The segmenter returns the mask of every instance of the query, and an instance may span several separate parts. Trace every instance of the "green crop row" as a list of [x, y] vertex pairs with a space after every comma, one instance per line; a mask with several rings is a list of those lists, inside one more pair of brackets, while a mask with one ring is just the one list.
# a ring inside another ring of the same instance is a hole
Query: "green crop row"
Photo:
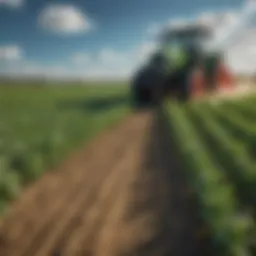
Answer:
[[245, 100], [233, 101], [225, 102], [222, 104], [220, 104], [219, 109], [220, 109], [225, 112], [234, 111], [235, 111], [244, 117], [248, 121], [252, 123], [256, 123], [256, 118], [255, 105], [256, 99], [253, 100], [255, 101], [247, 101], [247, 99], [243, 99]]
[[179, 152], [181, 162], [197, 194], [199, 201], [203, 220], [210, 228], [213, 240], [213, 244], [219, 255], [233, 255], [231, 256], [251, 255], [249, 249], [252, 224], [252, 219], [248, 216], [240, 212], [237, 198], [232, 184], [227, 177], [225, 170], [212, 159], [210, 153], [207, 149], [206, 145], [202, 139], [201, 135], [196, 129], [186, 112], [186, 109], [176, 104], [170, 104], [166, 109], [170, 126], [170, 131], [173, 135], [174, 140]]
[[253, 205], [256, 201], [256, 167], [255, 163], [248, 152], [248, 150], [245, 143], [240, 141], [235, 137], [232, 136], [228, 129], [221, 125], [218, 121], [214, 115], [214, 112], [209, 109], [198, 107], [195, 105], [191, 113], [195, 122], [200, 133], [205, 139], [208, 143], [208, 147], [211, 148], [212, 154], [217, 162], [218, 161], [230, 178], [230, 179], [234, 181], [237, 186], [236, 187], [244, 202], [247, 202], [249, 206]]
[[243, 142], [247, 145], [252, 157], [256, 157], [256, 122], [251, 121], [246, 118], [239, 112], [234, 109], [229, 109], [228, 111], [224, 111], [220, 109], [216, 108], [212, 108], [211, 113], [218, 118], [219, 121], [224, 128], [233, 136], [242, 142]]

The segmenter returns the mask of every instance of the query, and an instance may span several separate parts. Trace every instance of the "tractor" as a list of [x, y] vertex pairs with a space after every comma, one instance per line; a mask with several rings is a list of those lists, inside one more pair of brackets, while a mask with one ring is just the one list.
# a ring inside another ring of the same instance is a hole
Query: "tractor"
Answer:
[[163, 32], [160, 37], [160, 46], [158, 50], [154, 52], [147, 63], [135, 73], [131, 86], [133, 102], [135, 107], [157, 105], [161, 103], [166, 97], [174, 97], [182, 101], [188, 101], [209, 92], [216, 90], [216, 87], [224, 86], [231, 83], [231, 76], [224, 64], [222, 52], [210, 51], [204, 46], [211, 40], [213, 34], [211, 28], [201, 24], [192, 24], [168, 29]]

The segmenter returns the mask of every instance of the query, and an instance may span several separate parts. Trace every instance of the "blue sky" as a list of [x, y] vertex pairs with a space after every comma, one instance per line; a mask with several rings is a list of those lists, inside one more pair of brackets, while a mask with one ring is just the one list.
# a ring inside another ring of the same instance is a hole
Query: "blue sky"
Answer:
[[107, 74], [115, 71], [123, 74], [132, 68], [133, 63], [136, 59], [130, 57], [146, 54], [153, 46], [150, 29], [174, 20], [197, 16], [204, 12], [223, 12], [241, 9], [244, 0], [195, 0], [191, 1], [185, 0], [132, 0], [128, 1], [120, 0], [58, 0], [54, 1], [36, 0], [0, 0], [0, 72], [14, 72], [23, 68], [25, 74], [38, 73], [42, 70], [46, 73], [53, 70], [57, 73], [73, 72], [74, 76], [83, 73], [91, 74], [95, 76]]

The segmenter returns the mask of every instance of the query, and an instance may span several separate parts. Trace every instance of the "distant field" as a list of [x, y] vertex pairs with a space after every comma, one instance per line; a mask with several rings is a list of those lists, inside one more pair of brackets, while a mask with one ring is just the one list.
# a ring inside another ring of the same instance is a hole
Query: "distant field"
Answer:
[[89, 140], [107, 127], [126, 115], [129, 111], [128, 87], [123, 84], [89, 84], [85, 86], [72, 85], [66, 86], [53, 86], [56, 84], [49, 84], [49, 86], [38, 86], [15, 84], [6, 84], [2, 83], [0, 86], [0, 148], [1, 152], [0, 159], [0, 209], [4, 207], [5, 203], [19, 195], [22, 186], [32, 180], [36, 179], [46, 170], [54, 166], [62, 160], [73, 149], [83, 145]]

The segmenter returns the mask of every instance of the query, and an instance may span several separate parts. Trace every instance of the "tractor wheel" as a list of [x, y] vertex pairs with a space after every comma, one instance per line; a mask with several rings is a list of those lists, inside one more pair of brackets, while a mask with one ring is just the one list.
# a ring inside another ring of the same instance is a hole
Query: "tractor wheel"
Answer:
[[160, 87], [162, 86], [157, 85], [159, 86], [157, 86], [151, 90], [152, 102], [153, 105], [160, 105], [163, 100], [164, 96], [164, 93], [162, 88]]
[[135, 109], [148, 106], [149, 105], [152, 103], [152, 94], [150, 88], [143, 86], [134, 86], [132, 89], [133, 106]]

